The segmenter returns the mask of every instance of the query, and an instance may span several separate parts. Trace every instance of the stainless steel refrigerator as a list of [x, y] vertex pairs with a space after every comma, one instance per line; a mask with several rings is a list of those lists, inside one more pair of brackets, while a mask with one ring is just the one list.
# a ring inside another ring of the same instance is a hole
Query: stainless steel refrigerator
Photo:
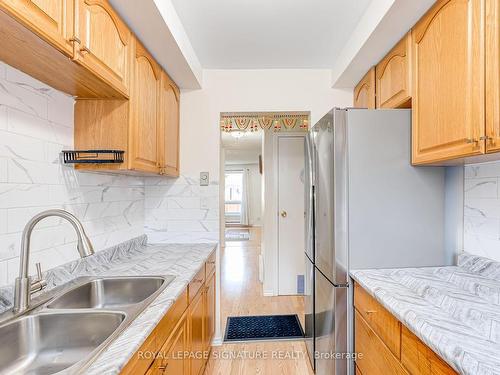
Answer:
[[453, 254], [447, 254], [444, 245], [444, 225], [445, 193], [444, 167], [413, 167], [410, 163], [411, 141], [411, 110], [399, 110], [333, 109], [312, 127], [306, 139], [305, 201], [306, 213], [305, 254], [306, 258], [305, 297], [305, 339], [308, 352], [316, 374], [353, 374], [353, 363], [345, 353], [352, 353], [354, 347], [352, 287], [349, 271], [355, 269], [448, 265], [453, 263]]

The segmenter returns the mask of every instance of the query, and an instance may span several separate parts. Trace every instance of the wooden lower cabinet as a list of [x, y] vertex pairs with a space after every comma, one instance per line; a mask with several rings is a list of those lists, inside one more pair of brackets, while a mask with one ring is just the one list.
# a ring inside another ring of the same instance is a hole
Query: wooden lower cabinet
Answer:
[[[355, 283], [354, 299], [355, 311], [355, 352], [359, 354], [356, 363], [356, 374], [371, 375], [401, 374], [424, 375], [446, 375], [457, 374], [451, 367], [403, 325], [361, 287]], [[393, 321], [398, 322], [396, 326]]]
[[403, 327], [401, 336], [402, 342], [402, 353], [401, 360], [403, 364], [411, 374], [432, 375], [440, 375], [455, 374], [455, 372], [440, 358], [428, 347], [405, 327]]
[[370, 327], [357, 310], [355, 312], [355, 334], [356, 352], [364, 354], [356, 362], [357, 366], [363, 374], [367, 375], [374, 374], [409, 374], [402, 365], [383, 342]]
[[154, 362], [146, 374], [149, 375], [189, 375], [189, 361], [185, 359], [185, 355], [189, 351], [188, 334], [188, 324], [187, 313], [185, 313], [179, 322], [171, 338], [158, 354], [158, 358]]
[[211, 344], [215, 331], [215, 314], [216, 306], [215, 302], [216, 286], [216, 282], [215, 273], [213, 273], [206, 282], [205, 291], [205, 305], [206, 309], [205, 314], [205, 337], [204, 350], [207, 356], [208, 356], [210, 352]]
[[213, 253], [195, 278], [208, 270], [209, 274], [203, 276], [205, 281], [201, 287], [194, 290], [194, 296], [190, 296], [192, 283], [190, 283], [186, 289], [179, 297], [140, 348], [129, 361], [122, 371], [121, 375], [138, 375], [142, 374], [153, 375], [198, 375], [203, 373], [209, 357], [211, 343], [215, 329], [215, 307], [216, 301], [215, 286], [216, 274], [209, 263], [210, 259], [215, 259]]
[[189, 308], [189, 319], [190, 345], [190, 375], [196, 375], [200, 374], [204, 367], [205, 361], [204, 345], [205, 327], [205, 294], [204, 290], [200, 290], [196, 296], [192, 301]]

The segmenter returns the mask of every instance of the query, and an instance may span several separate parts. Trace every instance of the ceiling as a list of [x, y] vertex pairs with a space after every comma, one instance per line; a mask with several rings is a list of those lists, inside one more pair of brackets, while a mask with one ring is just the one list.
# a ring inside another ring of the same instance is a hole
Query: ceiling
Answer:
[[171, 0], [203, 68], [214, 69], [257, 69], [280, 68], [331, 68], [369, 4], [373, 0], [209, 0]]
[[258, 157], [262, 152], [262, 143], [263, 131], [258, 131], [256, 132], [245, 132], [244, 136], [237, 139], [227, 132], [221, 132], [222, 144], [225, 154], [225, 164], [239, 164], [258, 163]]

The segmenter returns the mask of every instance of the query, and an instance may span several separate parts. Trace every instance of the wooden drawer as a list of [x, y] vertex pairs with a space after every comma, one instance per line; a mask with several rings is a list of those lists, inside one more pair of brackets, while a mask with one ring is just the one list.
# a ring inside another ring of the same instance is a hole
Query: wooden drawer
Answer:
[[202, 267], [194, 277], [189, 284], [189, 303], [192, 303], [191, 302], [198, 292], [203, 285], [205, 280], [205, 267]]
[[374, 331], [382, 340], [394, 355], [399, 359], [401, 350], [401, 323], [390, 313], [360, 286], [356, 282], [355, 286], [354, 297], [354, 304], [359, 313]]
[[386, 375], [393, 374], [408, 374], [407, 372], [395, 356], [391, 352], [388, 348], [369, 326], [365, 321], [359, 312], [355, 309], [355, 349], [357, 353], [362, 354], [356, 361], [356, 365], [363, 375], [375, 375], [382, 374]]
[[405, 327], [403, 326], [402, 331], [401, 354], [401, 362], [411, 374], [432, 375], [442, 375], [457, 374], [450, 366], [439, 357], [417, 337]]
[[205, 264], [205, 271], [206, 269], [205, 276], [206, 274], [205, 278], [208, 280], [211, 275], [215, 272], [216, 264], [216, 251], [214, 250], [210, 256], [208, 258]]

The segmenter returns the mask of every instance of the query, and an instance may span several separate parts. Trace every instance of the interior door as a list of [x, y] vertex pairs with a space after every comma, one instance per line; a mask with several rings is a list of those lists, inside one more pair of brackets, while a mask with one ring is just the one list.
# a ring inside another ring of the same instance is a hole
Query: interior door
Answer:
[[303, 294], [305, 268], [304, 251], [304, 229], [305, 225], [304, 212], [304, 136], [278, 136], [278, 207], [279, 211], [278, 238], [278, 295], [286, 295]]

